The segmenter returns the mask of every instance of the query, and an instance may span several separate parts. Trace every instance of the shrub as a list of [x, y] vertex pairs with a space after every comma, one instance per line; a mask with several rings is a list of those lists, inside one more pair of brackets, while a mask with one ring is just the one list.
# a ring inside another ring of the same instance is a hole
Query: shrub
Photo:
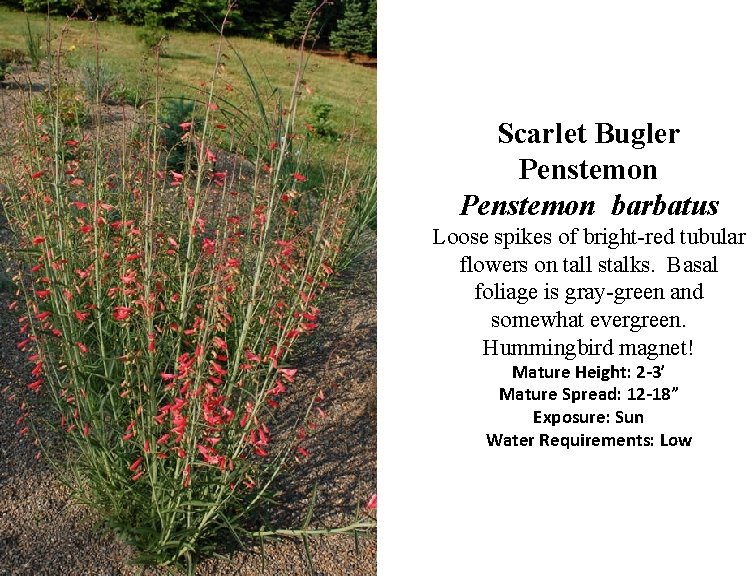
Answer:
[[[20, 347], [28, 351], [34, 377], [27, 388], [46, 397], [58, 413], [50, 424], [60, 429], [65, 447], [61, 453], [74, 494], [98, 510], [116, 532], [139, 551], [138, 562], [179, 565], [192, 574], [198, 558], [212, 553], [221, 537], [275, 533], [262, 521], [273, 496], [271, 487], [294, 452], [306, 458], [302, 441], [316, 396], [300, 416], [300, 433], [276, 420], [280, 401], [297, 382], [297, 370], [287, 359], [299, 340], [318, 328], [318, 299], [332, 275], [361, 183], [339, 166], [315, 197], [300, 167], [306, 158], [291, 146], [306, 139], [293, 137], [294, 114], [269, 117], [259, 101], [259, 147], [253, 159], [258, 170], [251, 181], [216, 166], [217, 145], [225, 127], [215, 119], [220, 112], [213, 96], [213, 79], [202, 103], [194, 103], [191, 118], [180, 126], [184, 139], [192, 139], [181, 171], [167, 169], [158, 142], [164, 126], [141, 118], [143, 137], [113, 146], [99, 126], [89, 131], [83, 123], [63, 120], [71, 87], [60, 81], [47, 102], [46, 117], [32, 107], [24, 134], [10, 166], [4, 206], [19, 242], [24, 265], [15, 276], [26, 304]], [[344, 529], [363, 530], [374, 524], [361, 517]], [[283, 533], [306, 536], [307, 529]]]
[[118, 75], [106, 65], [102, 63], [87, 63], [82, 69], [81, 82], [82, 88], [86, 97], [89, 102], [100, 103], [108, 101], [113, 99], [117, 92], [119, 84]]
[[311, 104], [310, 109], [310, 114], [308, 118], [308, 132], [312, 135], [334, 141], [338, 140], [338, 134], [330, 117], [333, 105], [319, 98], [315, 98]]
[[195, 102], [184, 98], [164, 99], [160, 119], [161, 130], [159, 143], [166, 155], [165, 161], [169, 169], [182, 170], [187, 160], [190, 162], [190, 166], [197, 167], [191, 154], [191, 145], [187, 125], [191, 125], [195, 131], [200, 130], [199, 119], [195, 115]]

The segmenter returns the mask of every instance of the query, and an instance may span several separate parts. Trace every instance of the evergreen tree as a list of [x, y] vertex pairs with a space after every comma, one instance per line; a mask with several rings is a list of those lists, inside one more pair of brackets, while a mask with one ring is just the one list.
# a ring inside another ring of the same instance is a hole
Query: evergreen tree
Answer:
[[350, 57], [356, 53], [366, 54], [370, 53], [372, 46], [371, 26], [368, 17], [363, 10], [361, 0], [346, 0], [344, 15], [337, 23], [336, 30], [331, 33], [330, 38], [331, 48], [343, 52]]
[[377, 0], [369, 0], [367, 12], [368, 23], [370, 27], [371, 39], [371, 48], [370, 55], [374, 56], [377, 55]]
[[235, 4], [236, 8], [232, 14], [231, 21], [233, 25], [228, 29], [229, 33], [273, 40], [280, 39], [280, 35], [288, 15], [293, 11], [293, 0], [238, 0]]
[[[285, 24], [281, 34], [284, 39], [290, 42], [299, 42], [303, 36], [311, 15], [317, 6], [317, 0], [297, 0], [293, 8], [288, 21]], [[317, 39], [317, 35], [320, 24], [318, 15], [316, 15], [311, 24], [308, 33], [308, 37], [312, 39]]]

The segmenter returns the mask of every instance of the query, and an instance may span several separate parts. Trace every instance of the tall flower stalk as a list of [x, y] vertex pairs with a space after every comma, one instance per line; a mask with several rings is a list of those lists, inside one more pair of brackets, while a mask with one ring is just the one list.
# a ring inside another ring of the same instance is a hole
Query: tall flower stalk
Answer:
[[271, 117], [259, 106], [257, 121], [262, 128], [252, 159], [222, 150], [225, 129], [215, 91], [216, 77], [209, 80], [193, 121], [180, 123], [187, 154], [181, 170], [168, 167], [158, 119], [159, 86], [150, 116], [148, 107], [131, 130], [124, 129], [117, 144], [98, 113], [90, 127], [63, 125], [60, 98], [52, 91], [48, 114], [28, 114], [11, 164], [4, 206], [19, 243], [20, 268], [16, 277], [26, 312], [21, 317], [22, 347], [33, 366], [28, 388], [47, 397], [57, 413], [55, 424], [65, 438], [68, 476], [76, 495], [96, 508], [118, 532], [138, 549], [142, 562], [183, 565], [191, 572], [198, 556], [210, 551], [218, 534], [248, 531], [260, 509], [271, 500], [271, 486], [301, 438], [277, 428], [276, 413], [281, 399], [296, 382], [297, 369], [286, 362], [297, 341], [318, 329], [318, 297], [329, 281], [364, 179], [354, 180], [344, 168], [317, 191], [308, 188], [301, 155], [294, 149], [294, 115], [301, 74], [298, 70], [287, 116], [280, 105]]

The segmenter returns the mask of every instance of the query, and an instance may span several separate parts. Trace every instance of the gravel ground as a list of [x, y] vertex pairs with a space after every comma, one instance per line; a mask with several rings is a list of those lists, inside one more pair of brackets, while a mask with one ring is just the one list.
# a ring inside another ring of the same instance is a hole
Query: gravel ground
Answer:
[[[313, 454], [304, 464], [292, 468], [281, 485], [283, 506], [274, 519], [282, 527], [299, 527], [313, 485], [319, 485], [312, 527], [333, 527], [346, 524], [376, 489], [376, 356], [375, 251], [358, 259], [341, 289], [337, 289], [322, 303], [323, 323], [316, 337], [298, 353], [292, 364], [299, 366], [298, 387], [289, 402], [301, 401], [320, 389], [325, 390], [325, 419], [308, 448]], [[0, 279], [0, 575], [103, 576], [130, 575], [161, 576], [171, 573], [164, 569], [146, 569], [129, 564], [134, 552], [118, 541], [106, 525], [89, 510], [71, 500], [65, 487], [57, 481], [49, 465], [35, 457], [38, 451], [31, 437], [19, 435], [19, 403], [36, 401], [26, 391], [30, 366], [14, 344], [18, 341], [17, 315], [6, 308], [13, 297], [13, 289]], [[311, 575], [301, 541], [284, 538], [266, 541], [264, 551], [255, 543], [228, 556], [205, 560], [197, 569], [197, 576]], [[376, 574], [376, 536], [360, 537], [357, 547], [351, 535], [314, 538], [309, 541], [314, 573], [321, 576], [370, 576]], [[0, 85], [0, 140], [8, 137], [19, 118], [19, 101], [24, 91], [12, 88]], [[0, 253], [13, 246], [11, 235], [0, 221]], [[3, 258], [2, 269], [9, 263]]]

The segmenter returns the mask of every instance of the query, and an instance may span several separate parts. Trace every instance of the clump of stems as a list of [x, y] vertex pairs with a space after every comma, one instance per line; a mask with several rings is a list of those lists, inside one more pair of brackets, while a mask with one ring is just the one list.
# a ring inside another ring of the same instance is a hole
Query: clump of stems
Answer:
[[[8, 174], [3, 206], [19, 242], [20, 267], [16, 276], [25, 311], [21, 318], [22, 342], [33, 368], [29, 389], [44, 394], [55, 407], [55, 425], [64, 436], [67, 475], [75, 494], [96, 508], [147, 563], [182, 565], [191, 573], [198, 557], [211, 552], [220, 534], [271, 533], [270, 528], [253, 524], [272, 497], [271, 486], [302, 438], [292, 430], [278, 430], [276, 416], [280, 401], [296, 383], [296, 368], [286, 362], [297, 341], [316, 330], [319, 320], [318, 297], [329, 281], [344, 241], [355, 234], [354, 206], [363, 219], [365, 178], [352, 178], [347, 161], [317, 190], [309, 189], [303, 155], [296, 152], [295, 121], [301, 68], [297, 73], [286, 115], [280, 103], [270, 116], [253, 82], [249, 87], [253, 95], [256, 132], [249, 132], [243, 147], [230, 142], [214, 75], [198, 95], [192, 121], [180, 123], [186, 156], [180, 171], [166, 166], [170, 152], [161, 145], [159, 72], [155, 77], [155, 99], [129, 127], [109, 128], [97, 105], [89, 127], [62, 123], [60, 95], [52, 90], [48, 116], [28, 114]], [[308, 419], [311, 402], [300, 415], [303, 428]], [[359, 518], [352, 528], [363, 529], [372, 525]], [[374, 178], [367, 186], [368, 197], [374, 193]]]

